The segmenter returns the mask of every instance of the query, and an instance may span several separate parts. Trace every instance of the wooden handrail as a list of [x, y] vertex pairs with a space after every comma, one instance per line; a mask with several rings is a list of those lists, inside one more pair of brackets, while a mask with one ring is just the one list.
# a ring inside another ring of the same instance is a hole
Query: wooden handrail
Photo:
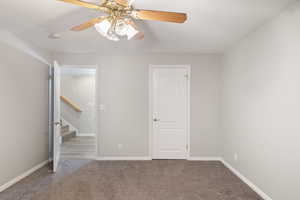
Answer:
[[68, 98], [64, 96], [60, 96], [60, 99], [70, 106], [76, 111], [78, 112], [82, 112], [81, 108], [73, 102]]

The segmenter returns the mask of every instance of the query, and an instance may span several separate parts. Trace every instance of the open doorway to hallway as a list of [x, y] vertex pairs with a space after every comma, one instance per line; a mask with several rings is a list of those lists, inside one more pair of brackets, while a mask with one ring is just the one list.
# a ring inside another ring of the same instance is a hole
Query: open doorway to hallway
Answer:
[[60, 142], [61, 146], [60, 157], [63, 159], [70, 159], [77, 158], [81, 159], [85, 158], [89, 159], [95, 157], [97, 151], [96, 118], [96, 111], [95, 107], [96, 101], [96, 68], [90, 67], [62, 66], [61, 69], [60, 85], [61, 115], [61, 140]]

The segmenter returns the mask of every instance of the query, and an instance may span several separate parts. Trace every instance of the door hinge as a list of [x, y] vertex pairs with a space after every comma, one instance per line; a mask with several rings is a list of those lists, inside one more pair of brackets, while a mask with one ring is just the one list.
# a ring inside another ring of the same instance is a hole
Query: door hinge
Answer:
[[49, 75], [48, 79], [51, 80], [53, 80], [53, 75]]

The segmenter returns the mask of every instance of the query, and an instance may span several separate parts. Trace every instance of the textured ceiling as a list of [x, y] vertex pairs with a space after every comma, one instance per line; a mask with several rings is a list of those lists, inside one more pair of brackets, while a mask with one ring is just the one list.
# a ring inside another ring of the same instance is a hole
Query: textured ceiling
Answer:
[[[184, 24], [177, 24], [149, 21], [138, 21], [137, 23], [145, 33], [145, 39], [142, 41], [127, 41], [115, 42], [109, 41], [103, 38], [92, 28], [86, 31], [80, 32], [72, 32], [67, 30], [72, 26], [77, 25], [91, 18], [102, 15], [95, 11], [54, 0], [31, 0], [21, 1], [1, 0], [0, 5], [0, 21], [2, 28], [13, 32], [22, 38], [40, 47], [53, 52], [76, 53], [107, 52], [136, 52], [155, 53], [159, 52], [190, 53], [201, 53], [222, 52], [266, 21], [279, 14], [281, 10], [296, 0], [136, 0], [134, 6], [137, 8], [184, 12], [188, 13], [188, 21]], [[50, 33], [60, 33], [62, 37], [56, 40], [47, 38]], [[92, 3], [97, 1], [88, 0]]]

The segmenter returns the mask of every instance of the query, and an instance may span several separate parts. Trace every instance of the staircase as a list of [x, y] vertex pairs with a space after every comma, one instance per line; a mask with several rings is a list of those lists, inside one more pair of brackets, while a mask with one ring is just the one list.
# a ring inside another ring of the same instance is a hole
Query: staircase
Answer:
[[[78, 129], [73, 125], [64, 119], [62, 115], [61, 117], [61, 125], [62, 123], [61, 132], [61, 136], [62, 140], [61, 142], [63, 143], [75, 137], [76, 137], [76, 133], [79, 133]], [[68, 98], [64, 96], [60, 96], [61, 101], [68, 105], [69, 106], [77, 112], [80, 113], [82, 112], [81, 108], [71, 100]]]
[[63, 125], [61, 128], [62, 143], [63, 143], [71, 139], [72, 138], [76, 137], [76, 131], [74, 130], [70, 130], [70, 126], [68, 125]]

